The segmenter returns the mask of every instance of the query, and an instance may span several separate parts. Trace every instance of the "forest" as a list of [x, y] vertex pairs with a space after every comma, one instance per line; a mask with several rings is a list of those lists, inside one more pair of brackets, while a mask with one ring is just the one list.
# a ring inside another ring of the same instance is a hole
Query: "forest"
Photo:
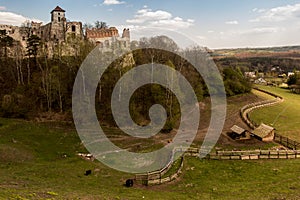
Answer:
[[[56, 113], [64, 116], [63, 120], [72, 121], [72, 91], [75, 78], [82, 63], [90, 52], [95, 48], [95, 45], [84, 39], [80, 39], [71, 36], [65, 43], [58, 44], [52, 44], [52, 52], [49, 54], [48, 46], [40, 40], [37, 36], [33, 35], [28, 38], [26, 50], [22, 49], [21, 45], [8, 36], [3, 32], [0, 33], [0, 117], [14, 118], [35, 119], [42, 115], [50, 115]], [[203, 54], [203, 48], [195, 47], [184, 49], [180, 49], [174, 41], [165, 36], [157, 36], [150, 38], [143, 38], [138, 41], [132, 41], [132, 46], [135, 50], [126, 55], [110, 65], [101, 78], [98, 87], [96, 97], [96, 108], [100, 120], [106, 124], [114, 126], [114, 122], [111, 112], [110, 106], [111, 96], [114, 86], [121, 77], [129, 70], [140, 65], [148, 63], [158, 63], [166, 65], [180, 72], [189, 81], [195, 92], [199, 102], [210, 96], [206, 85], [201, 76], [188, 61], [179, 56], [180, 53], [191, 54]], [[173, 127], [174, 123], [179, 117], [179, 105], [173, 93], [161, 86], [148, 84], [138, 89], [134, 94], [130, 101], [130, 111], [133, 118], [140, 124], [147, 123], [148, 119], [148, 111], [151, 105], [159, 103], [165, 107], [168, 113], [167, 131]], [[231, 96], [250, 92], [252, 86], [243, 76], [244, 69], [235, 64], [231, 65], [233, 61], [216, 60], [216, 63], [222, 75], [227, 96]], [[146, 46], [154, 43], [163, 45], [170, 49], [170, 51], [157, 51]], [[62, 52], [71, 52], [69, 56]], [[178, 52], [177, 55], [169, 52]], [[128, 56], [132, 61], [128, 62]]]

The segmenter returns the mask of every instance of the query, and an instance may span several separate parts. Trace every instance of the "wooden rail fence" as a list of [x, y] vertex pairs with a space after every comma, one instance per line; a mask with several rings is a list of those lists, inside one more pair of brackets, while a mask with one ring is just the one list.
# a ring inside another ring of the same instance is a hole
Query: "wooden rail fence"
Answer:
[[290, 149], [296, 150], [300, 150], [300, 143], [296, 141], [292, 140], [287, 137], [279, 135], [280, 134], [275, 133], [274, 140], [276, 142]]
[[216, 153], [210, 154], [209, 155], [209, 159], [218, 160], [250, 160], [269, 159], [299, 159], [300, 157], [300, 150], [256, 150], [252, 151], [217, 151]]
[[[184, 156], [192, 156], [196, 157], [200, 155], [199, 154], [200, 149], [196, 148], [187, 148], [177, 147], [179, 148], [174, 148], [171, 154], [170, 159], [170, 160], [166, 166], [160, 170], [155, 171], [146, 173], [138, 174], [135, 175], [135, 181], [144, 185], [150, 185], [161, 184], [163, 183], [172, 181], [176, 179], [180, 174], [183, 167]], [[174, 157], [177, 152], [185, 152], [184, 155], [179, 158], [180, 160], [180, 166], [176, 173], [167, 177], [164, 177], [164, 176], [172, 166], [174, 162]]]
[[[157, 171], [135, 175], [135, 181], [136, 181], [145, 185], [151, 185], [162, 184], [166, 182], [169, 182], [174, 180], [181, 174], [183, 166], [184, 156], [198, 157], [201, 149], [195, 148], [175, 148], [172, 152], [171, 161], [162, 169]], [[218, 151], [211, 153], [206, 156], [206, 159], [217, 160], [248, 160], [271, 159], [300, 159], [300, 150], [254, 150], [250, 151]], [[174, 155], [178, 152], [185, 152], [184, 155], [180, 157], [180, 166], [176, 173], [167, 177], [163, 177], [172, 166], [174, 161]], [[286, 137], [282, 137], [283, 141]]]
[[271, 93], [267, 91], [262, 90], [258, 88], [253, 88], [256, 90], [263, 92], [272, 96], [276, 98], [275, 99], [258, 102], [249, 104], [241, 108], [240, 113], [242, 120], [252, 129], [254, 129], [259, 126], [259, 125], [254, 122], [250, 119], [249, 115], [253, 110], [268, 106], [271, 106], [284, 101], [282, 97], [275, 94]]

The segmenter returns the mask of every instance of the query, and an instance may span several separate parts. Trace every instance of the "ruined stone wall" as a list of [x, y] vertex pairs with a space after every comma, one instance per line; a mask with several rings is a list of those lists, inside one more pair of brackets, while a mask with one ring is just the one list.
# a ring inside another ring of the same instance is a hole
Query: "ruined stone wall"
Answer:
[[122, 36], [122, 38], [126, 38], [130, 39], [130, 30], [125, 28], [123, 31]]
[[86, 30], [86, 34], [87, 38], [92, 39], [108, 38], [113, 37], [119, 37], [119, 35], [118, 30], [114, 27], [110, 27], [112, 28], [107, 29], [109, 28], [104, 28], [98, 29], [94, 28], [92, 29], [88, 29]]
[[95, 29], [97, 28], [91, 29], [87, 29], [86, 32], [86, 36], [89, 40], [103, 48], [108, 48], [112, 46], [112, 45], [116, 45], [121, 48], [130, 48], [130, 34], [129, 29], [124, 29], [122, 35], [122, 37], [120, 37], [118, 31], [115, 27], [110, 27], [112, 28], [107, 28]]
[[31, 22], [31, 34], [36, 35], [40, 37], [41, 37], [41, 30], [42, 22], [39, 23], [35, 22]]
[[28, 27], [21, 27], [9, 25], [2, 25], [1, 23], [0, 28], [0, 30], [5, 30], [7, 35], [11, 37], [16, 41], [19, 41], [22, 46], [25, 47], [26, 47], [26, 42], [30, 34], [30, 28]]
[[67, 37], [69, 35], [73, 35], [80, 38], [83, 38], [83, 34], [82, 23], [80, 22], [67, 22], [66, 27], [66, 33]]
[[51, 23], [48, 24], [43, 26], [41, 26], [41, 30], [40, 33], [41, 31], [41, 35], [40, 37], [42, 41], [50, 41], [51, 37]]
[[50, 36], [50, 40], [61, 42], [61, 41], [65, 41], [66, 24], [66, 22], [64, 21], [60, 22], [52, 22], [51, 25]]
[[19, 28], [16, 26], [8, 25], [0, 24], [0, 30], [5, 30], [7, 35], [12, 35], [16, 32], [16, 28], [17, 29]]

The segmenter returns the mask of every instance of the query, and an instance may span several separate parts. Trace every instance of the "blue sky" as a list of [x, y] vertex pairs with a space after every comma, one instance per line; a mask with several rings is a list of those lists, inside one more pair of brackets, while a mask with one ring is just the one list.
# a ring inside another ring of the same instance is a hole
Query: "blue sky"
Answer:
[[121, 29], [128, 26], [132, 31], [133, 38], [137, 38], [140, 30], [145, 27], [167, 28], [184, 33], [194, 40], [200, 45], [212, 48], [249, 47], [292, 45], [300, 45], [300, 1], [290, 0], [214, 0], [207, 1], [201, 0], [90, 0], [66, 0], [62, 1], [54, 0], [0, 0], [0, 24], [11, 24], [18, 25], [23, 21], [27, 19], [48, 23], [50, 20], [50, 11], [58, 5], [65, 9], [67, 18], [72, 21], [79, 21], [92, 23], [97, 20], [106, 22], [110, 25]]

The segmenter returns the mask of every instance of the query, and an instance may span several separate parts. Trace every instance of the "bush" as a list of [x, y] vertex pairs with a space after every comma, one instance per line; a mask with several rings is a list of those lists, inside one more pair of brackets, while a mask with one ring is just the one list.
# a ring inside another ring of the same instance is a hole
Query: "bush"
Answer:
[[29, 111], [28, 105], [26, 104], [26, 100], [24, 96], [16, 93], [13, 93], [9, 95], [4, 95], [2, 102], [1, 109], [1, 110], [3, 117], [24, 118], [27, 118], [27, 115]]

